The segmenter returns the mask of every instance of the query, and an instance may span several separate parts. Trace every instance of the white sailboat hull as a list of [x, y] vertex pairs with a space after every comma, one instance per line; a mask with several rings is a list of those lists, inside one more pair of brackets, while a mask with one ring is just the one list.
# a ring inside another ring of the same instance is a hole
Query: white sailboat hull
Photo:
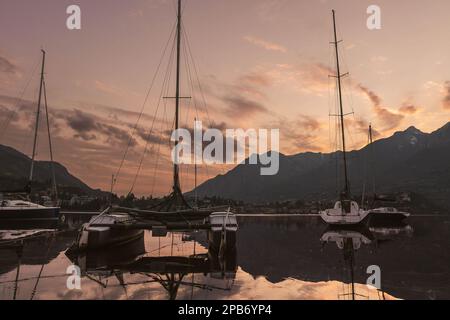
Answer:
[[320, 212], [320, 215], [324, 222], [331, 225], [355, 225], [363, 223], [369, 214], [369, 212], [365, 210], [360, 209], [357, 203], [351, 200], [350, 206], [350, 210], [346, 211], [342, 206], [341, 201], [337, 201], [334, 208], [325, 210]]

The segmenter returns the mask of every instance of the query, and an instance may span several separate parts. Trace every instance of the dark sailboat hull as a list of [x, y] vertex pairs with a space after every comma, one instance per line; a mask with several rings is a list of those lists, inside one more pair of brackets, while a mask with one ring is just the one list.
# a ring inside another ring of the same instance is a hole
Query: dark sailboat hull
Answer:
[[402, 222], [408, 218], [410, 216], [403, 213], [370, 213], [369, 215], [368, 224], [371, 225], [396, 225]]
[[120, 231], [110, 232], [108, 241], [99, 242], [93, 235], [87, 247], [79, 248], [78, 244], [73, 244], [65, 253], [71, 261], [77, 258], [77, 257], [85, 255], [88, 267], [100, 266], [123, 263], [127, 259], [134, 261], [134, 257], [138, 256], [145, 253], [144, 232], [140, 230], [128, 231], [129, 232]]
[[105, 233], [89, 231], [89, 237], [87, 249], [94, 250], [101, 249], [116, 245], [128, 243], [129, 242], [138, 239], [144, 235], [144, 230], [124, 230], [112, 229]]
[[18, 209], [4, 210], [0, 210], [0, 221], [5, 221], [28, 222], [32, 221], [35, 222], [39, 221], [58, 220], [60, 216], [60, 208], [31, 208], [29, 209]]
[[104, 230], [82, 230], [80, 235], [81, 237], [83, 232], [89, 233], [88, 234], [86, 243], [75, 242], [68, 250], [68, 254], [72, 255], [92, 251], [105, 250], [118, 245], [123, 245], [127, 243], [132, 242], [144, 236], [144, 230], [138, 230], [130, 229], [132, 230], [116, 229], [107, 228]]

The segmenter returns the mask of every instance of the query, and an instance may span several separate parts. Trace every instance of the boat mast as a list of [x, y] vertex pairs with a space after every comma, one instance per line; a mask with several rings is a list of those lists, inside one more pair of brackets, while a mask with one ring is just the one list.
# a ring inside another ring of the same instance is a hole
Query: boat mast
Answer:
[[375, 178], [374, 161], [374, 157], [373, 135], [372, 126], [370, 123], [369, 128], [369, 136], [370, 150], [370, 154], [371, 160], [370, 162], [372, 174], [372, 186], [373, 190], [372, 190], [374, 198], [376, 194], [375, 185]]
[[[198, 207], [198, 199], [197, 186], [197, 182], [198, 166], [197, 161], [196, 152], [193, 153], [195, 153], [194, 158], [194, 202], [196, 207]], [[195, 116], [194, 122], [195, 124], [197, 123], [197, 119]]]
[[58, 202], [58, 191], [57, 187], [55, 171], [55, 167], [53, 157], [53, 152], [51, 136], [49, 117], [48, 106], [47, 101], [46, 84], [44, 79], [43, 82], [43, 87], [44, 101], [46, 116], [47, 128], [48, 138], [50, 157], [50, 162], [52, 174], [52, 180], [55, 204], [59, 203]]
[[38, 130], [39, 126], [40, 110], [41, 104], [44, 79], [45, 59], [46, 53], [44, 50], [40, 50], [42, 51], [42, 59], [41, 74], [40, 83], [39, 94], [36, 118], [33, 148], [31, 166], [29, 180], [28, 189], [29, 187], [29, 193], [31, 193], [31, 185], [33, 177], [35, 160], [36, 153], [37, 139]]
[[340, 122], [342, 138], [342, 146], [344, 166], [345, 190], [345, 195], [349, 197], [349, 185], [348, 176], [347, 163], [346, 148], [345, 133], [344, 114], [343, 109], [342, 94], [341, 79], [343, 76], [340, 72], [339, 53], [338, 49], [338, 45], [336, 25], [335, 10], [332, 10], [333, 19], [334, 39], [335, 40], [333, 43], [335, 47], [336, 58], [337, 74], [336, 76], [338, 84], [338, 92], [340, 111]]
[[[175, 130], [179, 130], [179, 113], [180, 91], [180, 64], [181, 42], [181, 0], [178, 0], [177, 26], [177, 54], [176, 77], [176, 91], [175, 102], [176, 106], [175, 117]], [[181, 190], [179, 178], [179, 174], [178, 155], [175, 155], [174, 168], [174, 183], [173, 187], [175, 195], [181, 194]], [[175, 143], [178, 144], [178, 142]]]

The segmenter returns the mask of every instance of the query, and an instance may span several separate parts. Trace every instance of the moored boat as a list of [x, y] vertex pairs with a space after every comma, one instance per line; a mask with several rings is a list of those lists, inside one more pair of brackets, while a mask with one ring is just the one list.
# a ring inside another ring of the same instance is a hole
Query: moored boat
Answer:
[[410, 213], [401, 211], [396, 208], [392, 207], [383, 207], [381, 208], [377, 208], [369, 210], [369, 222], [370, 224], [375, 223], [377, 224], [382, 223], [397, 223], [401, 222], [410, 217]]
[[76, 252], [103, 249], [114, 245], [121, 244], [137, 239], [143, 235], [144, 231], [133, 228], [127, 228], [127, 226], [131, 226], [134, 220], [130, 215], [126, 214], [114, 213], [112, 214], [104, 212], [98, 216], [93, 217], [90, 222], [82, 226], [76, 241], [69, 250], [72, 252]]
[[349, 179], [347, 157], [346, 143], [345, 130], [343, 102], [342, 93], [341, 78], [345, 76], [341, 73], [340, 66], [338, 45], [336, 25], [335, 11], [333, 9], [332, 13], [333, 19], [334, 41], [333, 43], [335, 52], [336, 64], [336, 75], [332, 76], [337, 79], [337, 90], [339, 105], [338, 111], [339, 125], [342, 147], [344, 189], [340, 195], [340, 199], [336, 202], [334, 208], [324, 210], [320, 212], [320, 216], [327, 224], [334, 225], [356, 225], [361, 223], [366, 219], [368, 212], [360, 208], [357, 202], [352, 200]]
[[[27, 185], [21, 190], [9, 191], [0, 191], [0, 221], [20, 221], [24, 224], [38, 220], [59, 220], [60, 208], [54, 205], [48, 207], [37, 204], [31, 202], [32, 186], [34, 175], [37, 150], [37, 144], [42, 100], [44, 105], [46, 114], [49, 150], [50, 154], [50, 164], [52, 175], [52, 186], [54, 199], [54, 204], [58, 204], [58, 193], [54, 168], [53, 153], [48, 110], [47, 99], [46, 86], [44, 77], [45, 73], [45, 66], [46, 52], [42, 49], [42, 59], [40, 80], [39, 93], [37, 104], [36, 120], [34, 130], [34, 139], [31, 160], [29, 177]], [[8, 198], [3, 197], [6, 194]]]
[[59, 207], [47, 207], [27, 201], [19, 200], [2, 200], [0, 206], [0, 221], [28, 221], [57, 220], [59, 219], [60, 211]]
[[[375, 188], [375, 176], [377, 175], [373, 172], [373, 202], [368, 206], [373, 208], [368, 209], [369, 215], [369, 221], [368, 219], [370, 225], [382, 225], [386, 224], [395, 227], [395, 224], [398, 224], [410, 217], [410, 213], [398, 210], [397, 208], [390, 206], [382, 206], [383, 204], [390, 203], [397, 203], [397, 197], [390, 195], [381, 195], [376, 193]], [[373, 146], [374, 146], [372, 130], [372, 124], [369, 127], [369, 145], [373, 152]], [[365, 184], [363, 190], [363, 202], [364, 204], [365, 192]], [[374, 172], [373, 167], [370, 171]]]
[[210, 225], [210, 229], [208, 232], [208, 236], [209, 246], [210, 250], [214, 252], [221, 253], [229, 252], [235, 250], [237, 237], [236, 237], [238, 229], [238, 224], [236, 215], [228, 211], [226, 212], [217, 212], [213, 213], [209, 216], [208, 221]]
[[323, 220], [328, 224], [333, 225], [351, 225], [363, 223], [367, 217], [369, 213], [368, 211], [361, 209], [356, 201], [345, 200], [341, 201], [336, 201], [334, 208], [320, 211], [320, 215]]

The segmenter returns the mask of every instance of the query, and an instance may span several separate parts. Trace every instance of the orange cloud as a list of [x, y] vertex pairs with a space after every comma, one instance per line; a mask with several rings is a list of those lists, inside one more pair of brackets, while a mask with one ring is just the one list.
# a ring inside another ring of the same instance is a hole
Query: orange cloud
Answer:
[[280, 128], [280, 132], [281, 146], [284, 153], [291, 154], [306, 151], [324, 151], [324, 142], [318, 140], [324, 136], [320, 131], [324, 125], [321, 122], [307, 115], [300, 115], [291, 120], [282, 117], [267, 127], [273, 127]]
[[335, 74], [335, 71], [321, 63], [305, 63], [300, 65], [286, 64], [278, 64], [270, 73], [277, 82], [288, 84], [295, 87], [295, 89], [301, 92], [309, 94], [322, 94], [329, 91], [329, 76]]
[[419, 109], [419, 108], [413, 105], [409, 104], [406, 104], [399, 108], [399, 112], [403, 114], [406, 114], [411, 115], [416, 113]]
[[360, 84], [356, 86], [361, 92], [367, 96], [373, 105], [373, 109], [377, 117], [380, 121], [383, 126], [384, 126], [383, 131], [389, 131], [399, 127], [402, 121], [406, 117], [402, 114], [399, 114], [392, 111], [385, 107], [381, 106], [381, 99], [375, 92]]
[[376, 106], [375, 105], [374, 110], [377, 116], [381, 122], [384, 126], [383, 130], [386, 131], [392, 130], [398, 128], [404, 118], [404, 115], [398, 114], [392, 112], [386, 108]]
[[363, 93], [367, 95], [367, 96], [373, 104], [375, 106], [380, 106], [381, 102], [381, 98], [372, 91], [360, 84], [359, 83], [358, 87]]
[[246, 117], [260, 112], [264, 113], [268, 111], [266, 107], [257, 101], [251, 100], [242, 96], [236, 95], [228, 96], [223, 97], [223, 100], [227, 105], [225, 112], [229, 117], [234, 117], [237, 115]]
[[245, 36], [244, 39], [245, 40], [250, 43], [257, 46], [265, 49], [271, 51], [277, 51], [285, 53], [287, 52], [287, 48], [281, 45], [271, 42], [258, 38], [251, 36]]
[[273, 81], [274, 80], [267, 75], [268, 74], [262, 73], [255, 72], [242, 76], [239, 81], [253, 85], [267, 87], [271, 85], [272, 85]]

